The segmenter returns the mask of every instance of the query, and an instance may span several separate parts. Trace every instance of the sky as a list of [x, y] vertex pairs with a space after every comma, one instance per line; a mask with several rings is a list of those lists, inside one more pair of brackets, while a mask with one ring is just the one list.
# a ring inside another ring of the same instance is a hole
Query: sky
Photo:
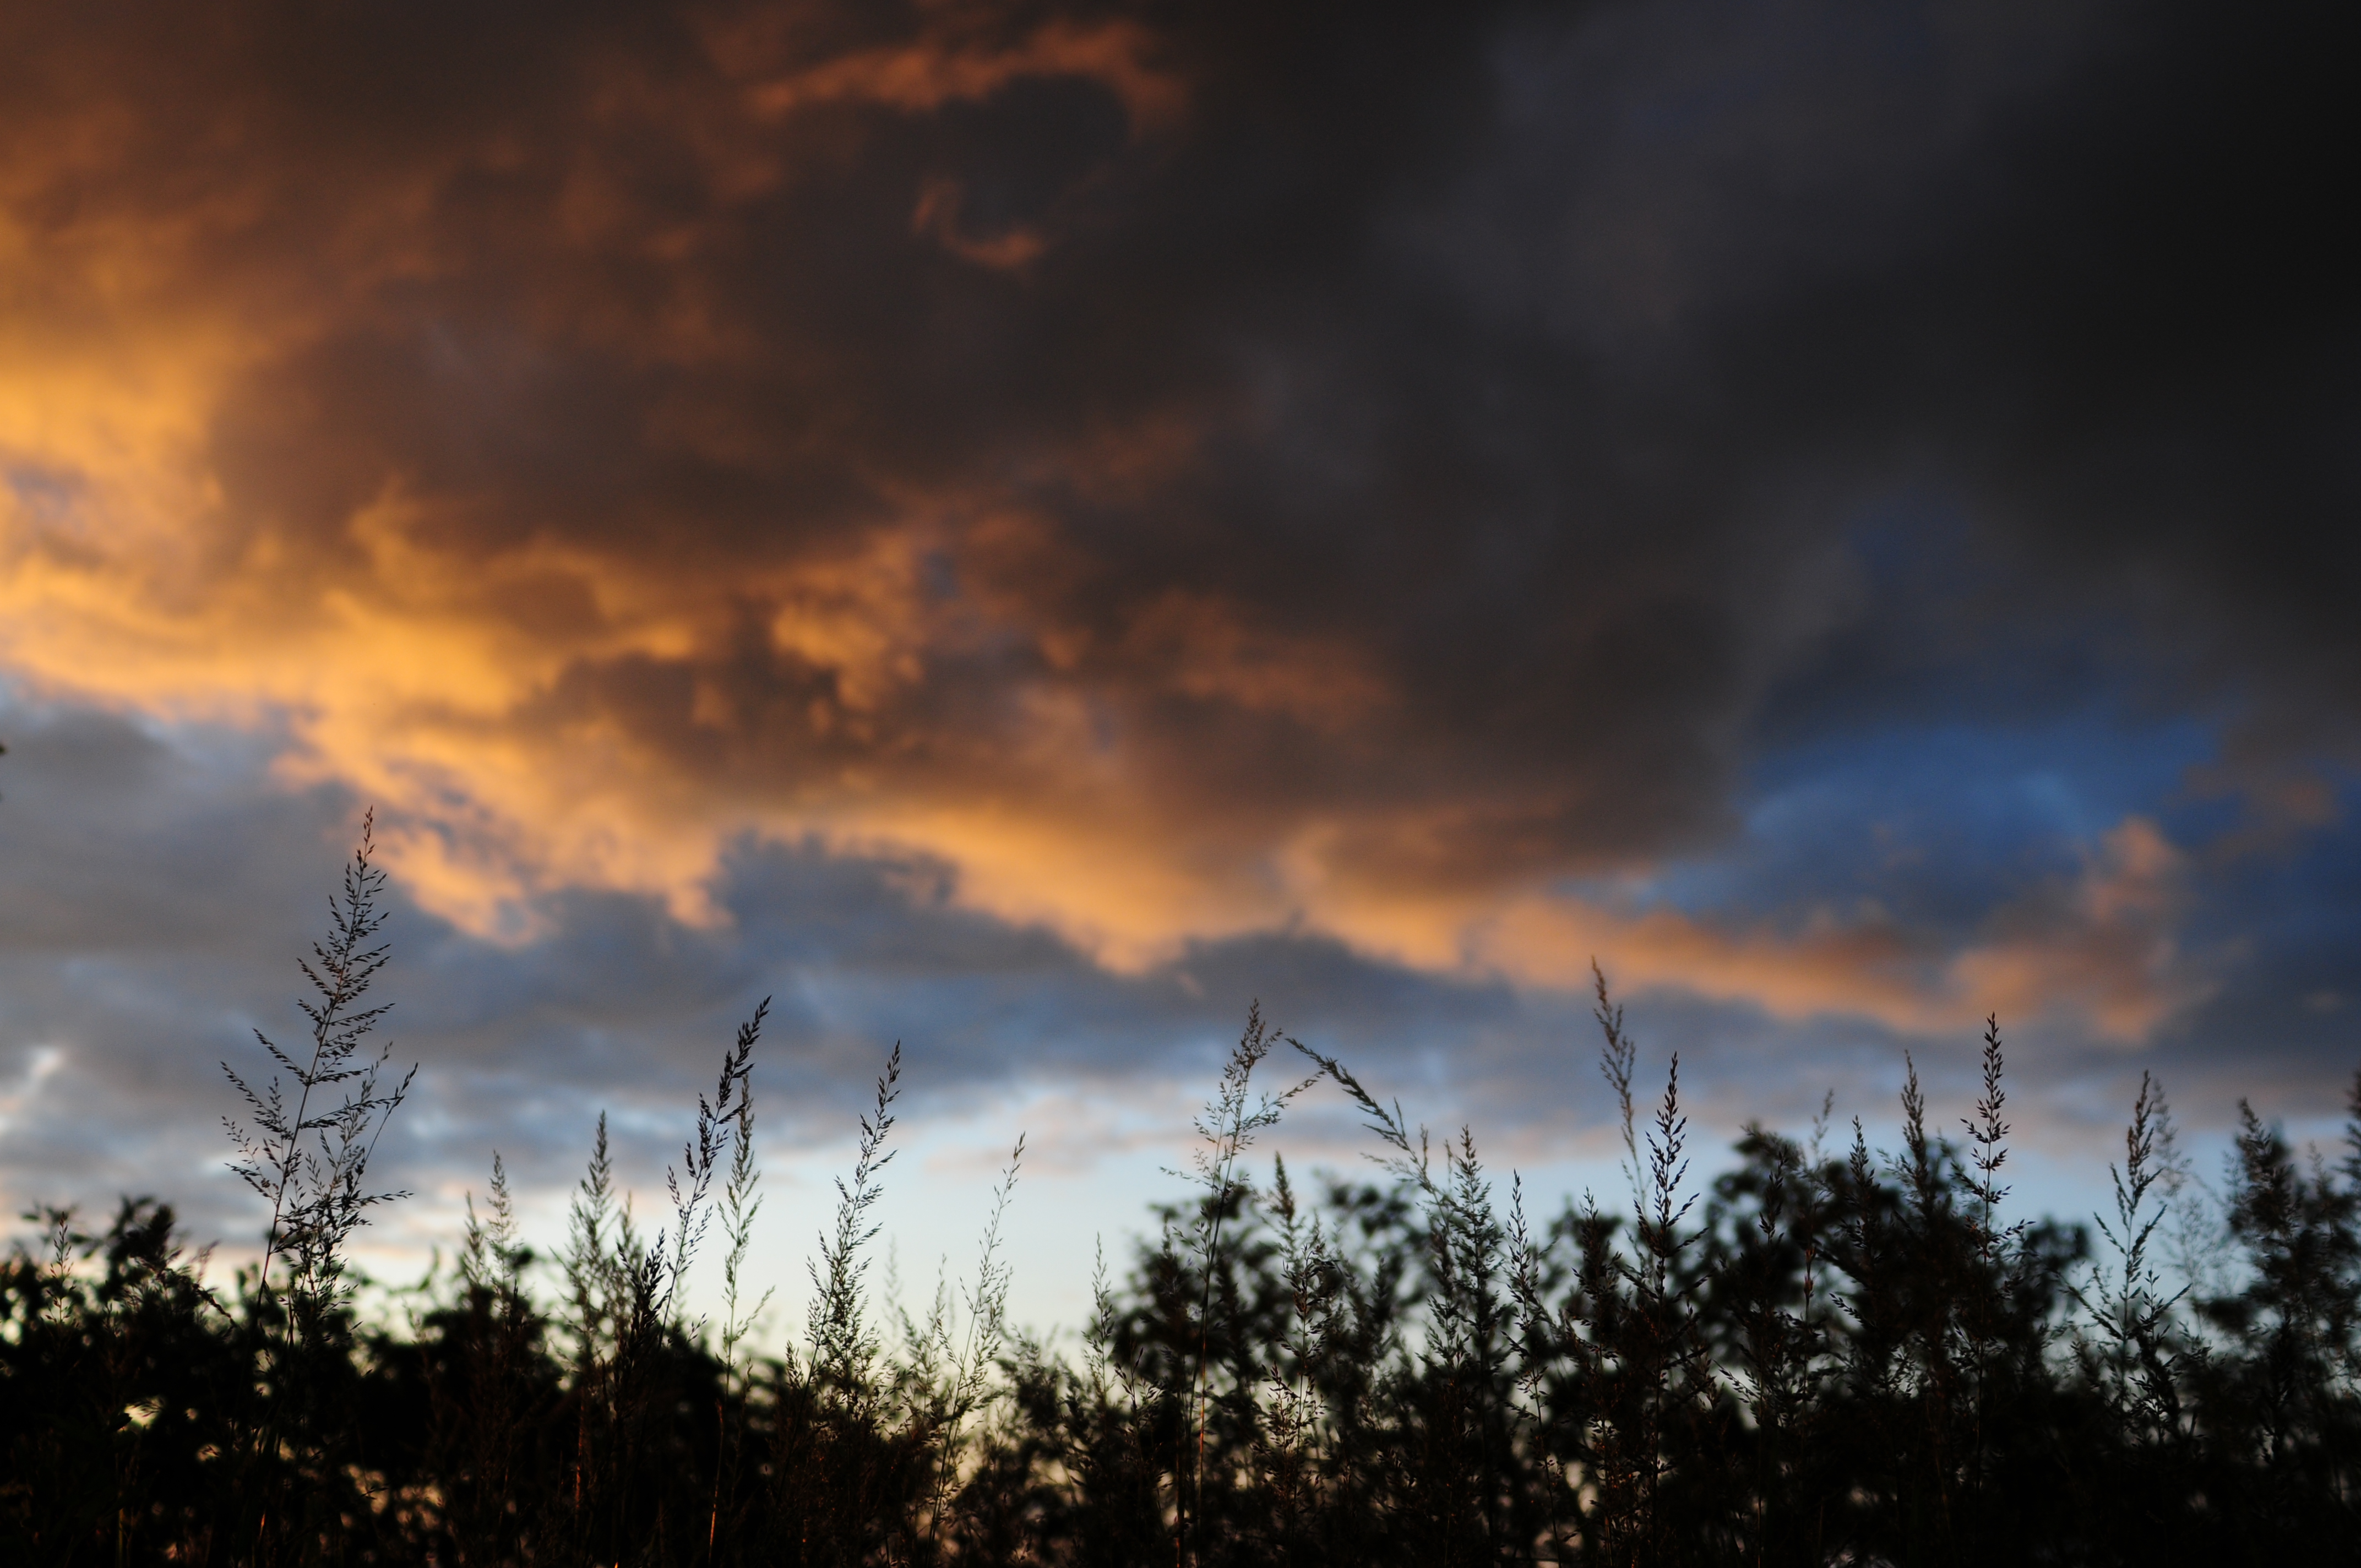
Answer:
[[[1119, 1269], [1248, 1004], [1546, 1189], [1613, 1168], [1587, 993], [1594, 960], [1629, 1006], [1652, 1076], [1675, 1050], [1707, 1160], [1747, 1119], [1891, 1118], [1906, 1052], [1946, 1117], [1963, 1113], [1983, 1018], [2008, 1036], [2025, 1195], [2086, 1203], [2142, 1071], [2161, 1076], [2192, 1136], [2219, 1135], [2242, 1095], [2299, 1133], [2330, 1128], [2361, 1053], [2361, 493], [2354, 19], [2333, 5], [1631, 0], [1586, 4], [261, 4], [11, 7], [0, 16], [0, 1195], [16, 1206], [155, 1191], [234, 1258], [260, 1222], [226, 1171], [222, 1069], [299, 1032], [296, 964], [368, 808], [392, 883], [391, 1041], [423, 1070], [379, 1157], [415, 1195], [371, 1234], [384, 1270], [449, 1246], [497, 1147], [545, 1238], [605, 1109], [644, 1205], [738, 1020], [774, 998], [754, 1080], [773, 1193], [762, 1266], [790, 1293], [887, 1047], [907, 1062], [886, 1224], [906, 1281], [973, 1245], [992, 1173], [1025, 1130], [1018, 1305], [1040, 1321], [1080, 1315], [1095, 1237]], [[1354, 1169], [1350, 1116], [1312, 1094], [1286, 1126], [1300, 1158]]]

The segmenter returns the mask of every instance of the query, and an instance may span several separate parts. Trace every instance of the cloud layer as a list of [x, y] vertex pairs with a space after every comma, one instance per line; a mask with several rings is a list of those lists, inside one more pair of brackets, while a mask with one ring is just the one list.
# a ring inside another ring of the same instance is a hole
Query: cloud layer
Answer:
[[[374, 800], [406, 895], [481, 962], [569, 969], [601, 920], [619, 953], [698, 943], [753, 956], [644, 992], [754, 978], [826, 918], [766, 921], [748, 901], [780, 878], [904, 931], [939, 1001], [1038, 973], [1032, 1009], [1159, 1047], [1176, 976], [1306, 962], [1555, 1018], [1596, 955], [1622, 979], [1787, 1028], [1952, 1032], [1997, 1009], [2098, 1053], [2249, 1050], [2267, 1014], [2298, 1054], [2344, 1048], [2356, 850], [2345, 823], [2361, 700], [2355, 620], [2356, 337], [2347, 16], [2335, 7], [1647, 3], [1576, 5], [775, 5], [21, 11], [0, 28], [0, 661], [49, 740], [162, 732], [247, 737], [250, 789], [331, 816]], [[588, 1049], [500, 987], [471, 1049]], [[172, 899], [126, 889], [91, 905], [171, 924]]]

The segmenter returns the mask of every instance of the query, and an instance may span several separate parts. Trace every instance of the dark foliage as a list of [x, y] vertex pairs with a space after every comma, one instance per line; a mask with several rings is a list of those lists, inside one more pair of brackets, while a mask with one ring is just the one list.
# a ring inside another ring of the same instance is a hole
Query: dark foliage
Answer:
[[[1653, 1103], [1639, 1096], [1640, 1055], [1599, 981], [1604, 1078], [1621, 1118], [1631, 1195], [1534, 1222], [1513, 1179], [1504, 1200], [1469, 1130], [1437, 1142], [1334, 1060], [1250, 1018], [1202, 1119], [1189, 1198], [1168, 1208], [1071, 1355], [1008, 1332], [1000, 1225], [1025, 1150], [1011, 1156], [971, 1285], [919, 1319], [872, 1308], [865, 1270], [902, 1066], [895, 1047], [811, 1268], [816, 1300], [800, 1345], [754, 1355], [738, 1286], [760, 1200], [752, 1138], [760, 1007], [727, 1051], [651, 1232], [612, 1186], [602, 1119], [560, 1257], [544, 1261], [521, 1243], [500, 1159], [451, 1272], [423, 1286], [400, 1323], [358, 1315], [342, 1250], [370, 1206], [366, 1152], [397, 1103], [357, 1047], [377, 1015], [355, 1002], [382, 960], [366, 841], [313, 964], [314, 1053], [270, 1053], [296, 1092], [256, 1089], [241, 1170], [274, 1205], [265, 1264], [214, 1294], [162, 1203], [128, 1200], [102, 1232], [52, 1210], [0, 1269], [0, 1559], [10, 1563], [844, 1564], [874, 1563], [1828, 1564], [2339, 1563], [2361, 1557], [2361, 1080], [2342, 1157], [2298, 1151], [2247, 1110], [2218, 1196], [2186, 1169], [2159, 1085], [2143, 1082], [2115, 1172], [2114, 1212], [2084, 1228], [2010, 1216], [2002, 1037], [1987, 1030], [1982, 1094], [1950, 1140], [1910, 1074], [1890, 1154], [1856, 1120], [1834, 1147], [1827, 1113], [1804, 1139], [1749, 1126], [1728, 1169], [1697, 1184], [1675, 1058]], [[1380, 1173], [1305, 1192], [1274, 1156], [1266, 1183], [1249, 1152], [1296, 1097], [1326, 1085], [1367, 1119]], [[727, 1247], [722, 1323], [688, 1317], [681, 1286], [718, 1213]], [[1276, 1052], [1300, 1057], [1308, 1075], [1265, 1095], [1256, 1076]]]

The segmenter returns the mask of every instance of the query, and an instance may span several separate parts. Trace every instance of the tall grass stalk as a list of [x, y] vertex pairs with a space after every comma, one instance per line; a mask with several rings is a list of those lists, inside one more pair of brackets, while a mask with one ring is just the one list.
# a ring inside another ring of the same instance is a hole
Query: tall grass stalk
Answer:
[[[345, 870], [340, 894], [329, 900], [329, 931], [298, 965], [314, 993], [297, 1002], [311, 1027], [310, 1049], [300, 1055], [285, 1050], [257, 1028], [255, 1036], [275, 1069], [258, 1086], [224, 1060], [221, 1069], [247, 1106], [247, 1119], [224, 1118], [239, 1155], [230, 1168], [270, 1206], [250, 1307], [265, 1328], [267, 1399], [257, 1421], [238, 1433], [243, 1492], [257, 1464], [276, 1461], [290, 1408], [291, 1385], [316, 1369], [309, 1364], [335, 1349], [348, 1296], [346, 1245], [374, 1207], [409, 1196], [405, 1190], [372, 1190], [367, 1171], [382, 1133], [416, 1079], [415, 1063], [388, 1090], [379, 1077], [391, 1059], [390, 1045], [369, 1058], [364, 1048], [390, 1006], [363, 1006], [363, 999], [389, 959], [383, 942], [385, 872], [373, 862], [373, 812], [364, 816], [358, 845]], [[247, 1551], [258, 1561], [272, 1552], [271, 1521], [266, 1507], [257, 1509]], [[306, 1523], [290, 1549], [307, 1558], [323, 1532]], [[307, 1435], [313, 1460], [333, 1434], [316, 1431]]]
[[1189, 1482], [1185, 1496], [1176, 1498], [1175, 1560], [1188, 1563], [1203, 1509], [1208, 1397], [1214, 1310], [1221, 1270], [1224, 1228], [1252, 1190], [1236, 1176], [1240, 1160], [1258, 1135], [1278, 1124], [1286, 1105], [1315, 1080], [1308, 1079], [1275, 1094], [1253, 1092], [1252, 1072], [1286, 1036], [1263, 1020], [1258, 1001], [1251, 1004], [1244, 1031], [1224, 1059], [1216, 1091], [1193, 1124], [1199, 1143], [1191, 1157], [1191, 1172], [1202, 1192], [1190, 1234], [1202, 1287], [1195, 1318], [1196, 1350], [1188, 1410]]

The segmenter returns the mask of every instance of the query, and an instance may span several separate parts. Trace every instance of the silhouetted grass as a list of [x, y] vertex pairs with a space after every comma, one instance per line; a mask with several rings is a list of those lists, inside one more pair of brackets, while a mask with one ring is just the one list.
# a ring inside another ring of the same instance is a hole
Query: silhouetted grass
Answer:
[[[741, 1286], [761, 1201], [752, 1084], [765, 1006], [737, 1032], [651, 1223], [615, 1188], [601, 1117], [559, 1257], [544, 1261], [521, 1242], [500, 1157], [456, 1254], [397, 1322], [357, 1313], [346, 1253], [372, 1205], [368, 1154], [408, 1084], [382, 1090], [358, 999], [385, 960], [366, 837], [311, 961], [313, 1049], [266, 1047], [278, 1078], [251, 1089], [237, 1168], [273, 1208], [261, 1264], [211, 1292], [165, 1204], [130, 1199], [102, 1231], [46, 1209], [0, 1271], [0, 1559], [10, 1563], [467, 1563], [1678, 1564], [2317, 1563], [2361, 1559], [2361, 1079], [2341, 1158], [2301, 1155], [2247, 1109], [2218, 1199], [2188, 1172], [2160, 1085], [2144, 1079], [2114, 1169], [2114, 1211], [2085, 1228], [2010, 1212], [2002, 1036], [1987, 1027], [1980, 1095], [1950, 1141], [1910, 1071], [1892, 1153], [1857, 1119], [1834, 1148], [1828, 1106], [1806, 1139], [1749, 1125], [1721, 1171], [1699, 1182], [1675, 1057], [1656, 1096], [1642, 1093], [1642, 1058], [1600, 977], [1601, 1068], [1622, 1132], [1629, 1193], [1536, 1219], [1513, 1178], [1504, 1202], [1470, 1128], [1437, 1140], [1334, 1058], [1300, 1047], [1253, 1012], [1201, 1118], [1185, 1194], [1160, 1211], [1069, 1354], [1009, 1330], [1001, 1226], [1024, 1157], [1020, 1138], [998, 1189], [972, 1279], [917, 1317], [871, 1299], [867, 1271], [903, 1068], [891, 1053], [810, 1266], [816, 1297], [799, 1343], [758, 1352]], [[1264, 1179], [1253, 1149], [1300, 1096], [1325, 1086], [1360, 1111], [1378, 1157], [1372, 1176], [1302, 1185], [1275, 1156]], [[722, 1322], [689, 1317], [682, 1285], [720, 1216]], [[1263, 1091], [1273, 1056], [1300, 1057], [1305, 1075]], [[2160, 1255], [2176, 1245], [2207, 1251], [2195, 1277]]]

